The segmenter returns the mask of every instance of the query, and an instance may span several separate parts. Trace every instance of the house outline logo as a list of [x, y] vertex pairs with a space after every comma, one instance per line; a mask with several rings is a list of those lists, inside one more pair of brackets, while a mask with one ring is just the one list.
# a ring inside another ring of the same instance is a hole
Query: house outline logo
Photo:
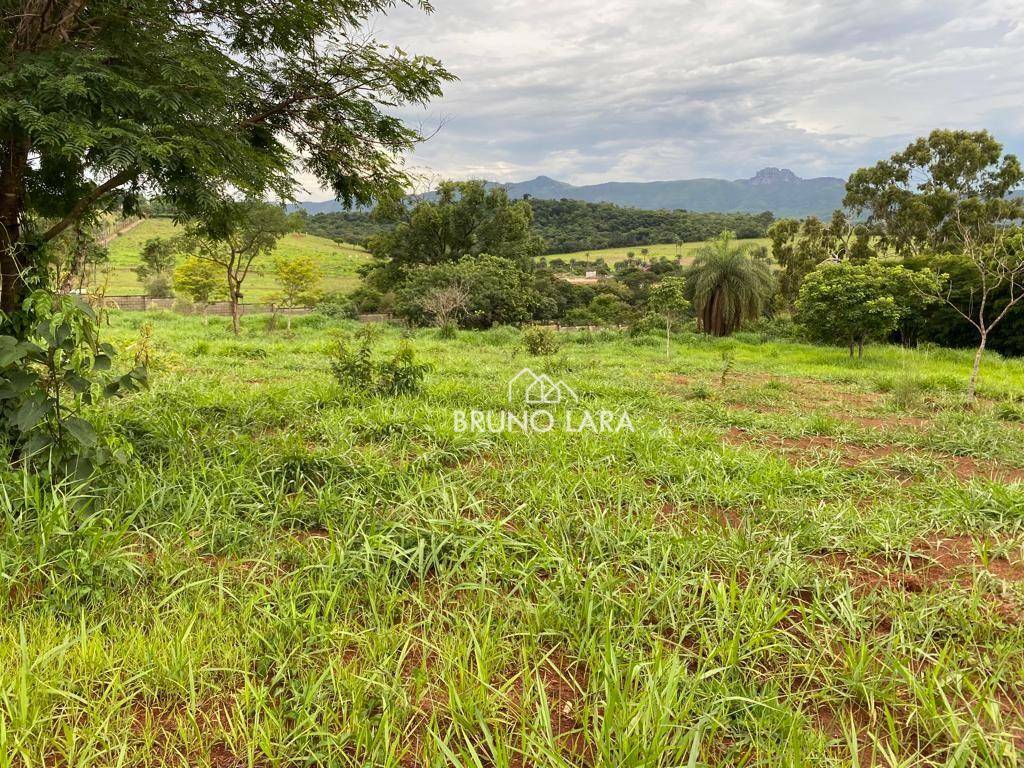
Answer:
[[555, 381], [545, 374], [537, 374], [527, 367], [517, 373], [508, 383], [508, 399], [511, 404], [517, 401], [516, 391], [521, 382], [525, 381], [525, 390], [523, 394], [523, 400], [528, 405], [542, 405], [547, 406], [560, 404], [563, 400], [579, 401], [578, 395], [570, 386], [561, 381]]

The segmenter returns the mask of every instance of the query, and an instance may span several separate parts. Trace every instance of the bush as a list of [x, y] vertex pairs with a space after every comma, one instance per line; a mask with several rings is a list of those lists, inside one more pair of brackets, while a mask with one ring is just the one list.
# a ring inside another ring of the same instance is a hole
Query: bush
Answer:
[[524, 330], [522, 337], [522, 344], [528, 354], [535, 356], [548, 356], [554, 354], [558, 348], [558, 340], [554, 331], [548, 328], [538, 326], [534, 326]]
[[174, 297], [173, 285], [171, 279], [166, 275], [161, 273], [153, 276], [145, 283], [147, 297], [159, 299], [166, 299]]
[[420, 390], [424, 377], [430, 369], [430, 365], [417, 362], [412, 347], [404, 341], [391, 356], [377, 355], [372, 346], [372, 333], [362, 328], [353, 338], [339, 337], [329, 350], [332, 370], [336, 379], [343, 388], [383, 397], [414, 394]]
[[652, 313], [648, 313], [635, 320], [629, 325], [628, 332], [629, 336], [636, 338], [637, 337], [659, 334], [663, 335], [664, 331], [664, 320], [660, 317]]
[[349, 298], [359, 312], [368, 313], [377, 313], [385, 310], [385, 296], [381, 291], [369, 286], [363, 285], [353, 291]]
[[327, 293], [316, 305], [315, 313], [329, 320], [346, 320], [358, 318], [358, 308], [349, 296], [338, 292]]

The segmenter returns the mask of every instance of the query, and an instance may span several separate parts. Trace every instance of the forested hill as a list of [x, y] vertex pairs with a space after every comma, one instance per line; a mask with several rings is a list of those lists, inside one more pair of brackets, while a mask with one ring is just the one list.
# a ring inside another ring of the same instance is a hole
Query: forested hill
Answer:
[[535, 231], [544, 238], [548, 254], [681, 242], [694, 242], [712, 238], [724, 230], [732, 230], [741, 238], [763, 238], [774, 217], [770, 212], [754, 213], [701, 213], [686, 211], [656, 211], [622, 207], [606, 203], [590, 203], [571, 200], [547, 200], [531, 199]]
[[[773, 217], [771, 213], [701, 213], [685, 211], [654, 211], [569, 200], [551, 200], [531, 199], [535, 231], [545, 240], [545, 253], [551, 254], [611, 248], [706, 240], [724, 230], [732, 230], [741, 238], [764, 237]], [[306, 228], [309, 233], [338, 241], [363, 245], [375, 234], [389, 226], [374, 220], [368, 213], [358, 212], [317, 213], [309, 217]]]

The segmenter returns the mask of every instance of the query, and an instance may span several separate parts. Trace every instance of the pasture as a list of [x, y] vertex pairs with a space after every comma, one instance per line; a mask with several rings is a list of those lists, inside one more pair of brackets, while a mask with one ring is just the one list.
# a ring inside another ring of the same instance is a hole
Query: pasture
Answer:
[[[328, 239], [302, 233], [293, 233], [285, 236], [278, 244], [274, 256], [294, 257], [299, 255], [311, 257], [320, 267], [323, 273], [322, 290], [349, 292], [358, 285], [357, 268], [370, 259], [367, 253], [357, 246], [339, 244]], [[113, 238], [109, 244], [111, 273], [107, 294], [112, 295], [141, 295], [145, 290], [133, 269], [139, 264], [139, 256], [146, 241], [153, 238], [172, 238], [180, 232], [169, 218], [151, 218]], [[254, 270], [245, 284], [246, 301], [261, 302], [280, 290], [275, 281], [273, 257], [254, 263]]]
[[[961, 406], [970, 352], [874, 346], [855, 362], [842, 350], [773, 340], [748, 332], [726, 342], [680, 333], [667, 358], [663, 340], [610, 333], [564, 335], [556, 355], [527, 358], [515, 328], [463, 333], [445, 342], [432, 330], [380, 329], [379, 346], [407, 343], [433, 368], [420, 394], [380, 399], [338, 388], [324, 356], [336, 327], [315, 316], [297, 318], [294, 336], [270, 332], [253, 316], [237, 340], [221, 320], [116, 312], [106, 338], [126, 350], [152, 322], [152, 390], [95, 408], [95, 418], [125, 455], [90, 492], [44, 495], [31, 476], [8, 473], [0, 486], [0, 765], [37, 766], [717, 766], [1016, 765], [1024, 740], [1024, 362], [987, 359], [979, 406], [971, 413]], [[454, 410], [509, 408], [505, 383], [526, 365], [574, 388], [579, 408], [629, 411], [634, 432], [475, 434], [454, 430]]]
[[[648, 252], [645, 258], [650, 261], [663, 258], [673, 260], [681, 256], [685, 263], [691, 263], [697, 252], [706, 244], [705, 240], [696, 242], [687, 242], [680, 245], [669, 243], [646, 246], [635, 246], [550, 255], [543, 257], [549, 262], [555, 259], [561, 259], [567, 262], [574, 260], [585, 261], [595, 261], [602, 258], [609, 265], [626, 260], [630, 252], [638, 259], [642, 257], [642, 252], [645, 248]], [[746, 245], [752, 247], [770, 247], [771, 240], [765, 238], [752, 238], [735, 240], [737, 245]]]

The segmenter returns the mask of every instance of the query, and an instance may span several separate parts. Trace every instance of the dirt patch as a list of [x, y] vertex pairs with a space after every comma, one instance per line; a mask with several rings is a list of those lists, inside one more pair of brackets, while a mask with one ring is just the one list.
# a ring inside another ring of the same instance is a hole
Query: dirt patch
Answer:
[[[977, 479], [1008, 483], [1024, 482], [1024, 469], [968, 457], [943, 455], [932, 452], [915, 451], [906, 446], [888, 443], [870, 446], [840, 441], [830, 437], [815, 435], [798, 438], [790, 438], [771, 433], [750, 433], [737, 427], [731, 427], [722, 438], [725, 443], [736, 446], [752, 446], [768, 449], [781, 454], [796, 465], [805, 461], [816, 462], [821, 453], [833, 453], [838, 455], [840, 465], [848, 468], [856, 468], [866, 464], [878, 463], [893, 456], [914, 457], [941, 464], [949, 474], [963, 482], [967, 482]], [[906, 473], [898, 468], [889, 465], [882, 467], [906, 478]]]
[[[1014, 583], [1024, 583], [1024, 560], [1013, 561], [1001, 556], [983, 556], [975, 539], [969, 536], [956, 536], [914, 541], [908, 553], [893, 553], [858, 556], [844, 552], [828, 552], [812, 558], [828, 569], [846, 575], [856, 593], [863, 594], [879, 589], [890, 589], [911, 593], [915, 593], [953, 584], [969, 587], [979, 573], [986, 572], [999, 579]], [[1021, 620], [1020, 606], [1013, 601], [1000, 598], [994, 608], [1006, 619]], [[992, 542], [980, 540], [982, 547], [992, 548]]]
[[[133, 734], [141, 740], [151, 741], [153, 750], [158, 757], [166, 757], [168, 761], [180, 756], [184, 745], [181, 738], [182, 727], [196, 729], [203, 735], [212, 737], [229, 731], [231, 713], [235, 705], [232, 697], [204, 700], [197, 705], [194, 720], [184, 702], [169, 703], [137, 701], [132, 705], [130, 726]], [[206, 756], [212, 768], [238, 768], [249, 764], [246, 759], [234, 753], [221, 738], [215, 738], [211, 743], [200, 749], [189, 749], [189, 764], [200, 764]]]
[[666, 501], [657, 515], [659, 522], [670, 524], [682, 522], [695, 523], [703, 519], [711, 519], [724, 529], [740, 529], [744, 524], [744, 514], [739, 510], [732, 507], [724, 507], [715, 505], [685, 508], [679, 508], [675, 503]]

